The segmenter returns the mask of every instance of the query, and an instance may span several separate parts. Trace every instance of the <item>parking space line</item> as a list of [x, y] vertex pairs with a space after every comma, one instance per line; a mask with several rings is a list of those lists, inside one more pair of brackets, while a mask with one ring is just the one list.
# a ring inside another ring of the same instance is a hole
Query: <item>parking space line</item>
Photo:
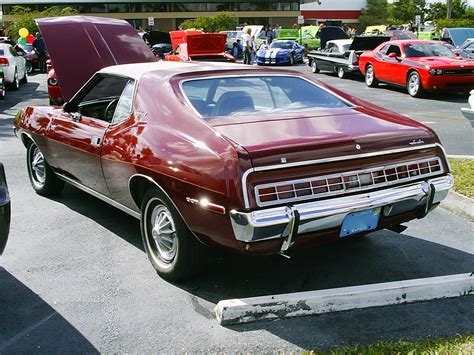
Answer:
[[244, 323], [268, 319], [278, 319], [343, 311], [374, 307], [409, 303], [447, 298], [451, 298], [474, 294], [474, 273], [460, 274], [383, 283], [313, 291], [256, 297], [251, 298], [223, 300], [219, 301], [215, 308], [215, 313], [219, 324], [224, 325]]

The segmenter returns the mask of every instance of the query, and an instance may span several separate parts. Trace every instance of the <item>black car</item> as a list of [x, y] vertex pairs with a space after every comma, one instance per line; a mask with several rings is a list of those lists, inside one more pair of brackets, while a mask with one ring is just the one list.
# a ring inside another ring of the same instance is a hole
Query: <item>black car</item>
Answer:
[[7, 241], [9, 233], [11, 214], [11, 210], [10, 199], [3, 164], [0, 163], [0, 255], [2, 254], [5, 248]]
[[168, 43], [158, 43], [160, 44], [156, 44], [151, 47], [152, 51], [155, 55], [155, 56], [158, 55], [162, 58], [165, 56], [163, 55], [170, 53], [172, 50], [172, 45]]

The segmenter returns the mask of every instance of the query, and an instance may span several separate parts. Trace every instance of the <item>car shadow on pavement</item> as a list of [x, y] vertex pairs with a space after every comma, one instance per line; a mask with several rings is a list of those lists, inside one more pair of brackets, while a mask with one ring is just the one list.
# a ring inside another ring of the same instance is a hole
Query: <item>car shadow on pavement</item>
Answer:
[[0, 119], [0, 139], [5, 139], [8, 137], [13, 137], [14, 135], [13, 127], [13, 123], [12, 119], [8, 118], [3, 118], [5, 119]]
[[71, 324], [36, 294], [2, 267], [0, 268], [0, 352], [5, 354], [14, 353], [63, 353], [67, 351], [95, 354], [99, 353], [91, 343]]
[[[13, 115], [17, 112], [10, 112], [12, 108], [19, 104], [21, 102], [26, 102], [35, 99], [48, 98], [48, 94], [42, 91], [38, 91], [39, 83], [30, 82], [26, 84], [21, 84], [19, 89], [16, 91], [7, 90], [6, 95], [4, 100], [0, 101], [0, 114], [5, 113]], [[13, 92], [16, 95], [12, 95]]]

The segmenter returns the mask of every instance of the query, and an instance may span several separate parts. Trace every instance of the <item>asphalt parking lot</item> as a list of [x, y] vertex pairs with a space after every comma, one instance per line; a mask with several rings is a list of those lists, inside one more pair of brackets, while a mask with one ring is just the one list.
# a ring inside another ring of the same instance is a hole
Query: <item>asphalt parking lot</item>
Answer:
[[[251, 352], [323, 350], [338, 346], [410, 339], [421, 339], [474, 333], [474, 296], [412, 304], [352, 311], [278, 321], [266, 321], [244, 325], [224, 327], [217, 324], [211, 309], [222, 299], [312, 290], [462, 273], [474, 271], [474, 224], [439, 207], [425, 218], [407, 223], [408, 229], [401, 234], [384, 230], [359, 238], [302, 252], [289, 260], [278, 256], [254, 258], [220, 254], [212, 257], [206, 270], [194, 280], [185, 284], [172, 284], [158, 277], [149, 263], [141, 243], [138, 221], [116, 209], [70, 186], [57, 198], [49, 199], [36, 195], [29, 184], [25, 162], [25, 150], [12, 133], [11, 120], [17, 110], [27, 105], [47, 104], [46, 75], [35, 74], [18, 92], [8, 92], [6, 100], [0, 103], [0, 160], [5, 166], [12, 199], [12, 222], [9, 242], [0, 262], [0, 353], [102, 352]], [[474, 155], [473, 130], [460, 113], [460, 108], [467, 105], [467, 96], [447, 94], [425, 99], [413, 99], [400, 89], [368, 89], [362, 80], [342, 80], [333, 75], [317, 74], [318, 78], [343, 90], [429, 124], [439, 135], [449, 154]], [[308, 67], [303, 65], [294, 68], [311, 74]]]

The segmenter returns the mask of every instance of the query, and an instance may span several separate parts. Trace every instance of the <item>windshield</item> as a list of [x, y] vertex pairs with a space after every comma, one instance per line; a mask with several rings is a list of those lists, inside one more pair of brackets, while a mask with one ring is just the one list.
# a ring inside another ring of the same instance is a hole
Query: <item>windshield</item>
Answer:
[[230, 116], [282, 112], [295, 112], [305, 110], [311, 110], [319, 108], [341, 108], [349, 106], [336, 96], [308, 81], [298, 77], [276, 76], [266, 76], [232, 77], [192, 80], [183, 82], [182, 88], [189, 101], [200, 114], [204, 118], [216, 116]]
[[293, 42], [286, 42], [280, 41], [282, 42], [272, 42], [270, 46], [270, 48], [274, 48], [289, 49], [293, 48]]
[[25, 51], [28, 52], [33, 51], [33, 46], [30, 44], [25, 44], [27, 45], [23, 45], [19, 46]]
[[405, 51], [406, 57], [429, 57], [450, 56], [454, 56], [453, 52], [445, 46], [439, 43], [414, 43], [405, 45]]

